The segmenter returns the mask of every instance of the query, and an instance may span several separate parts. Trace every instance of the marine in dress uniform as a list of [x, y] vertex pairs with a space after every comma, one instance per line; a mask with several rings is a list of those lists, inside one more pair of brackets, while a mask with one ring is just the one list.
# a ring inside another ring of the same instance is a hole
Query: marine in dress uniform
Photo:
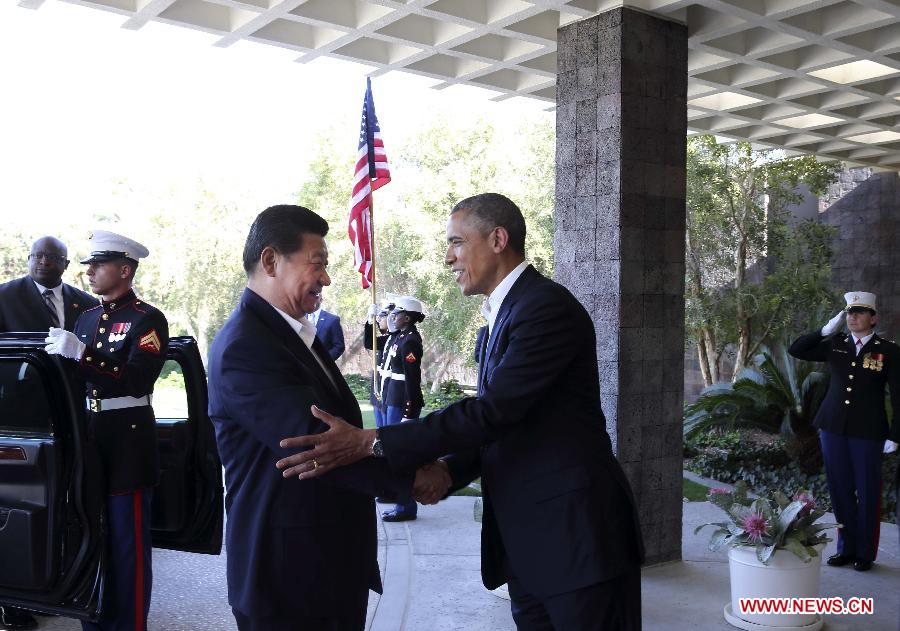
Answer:
[[[425, 319], [421, 301], [407, 296], [396, 299], [393, 314], [398, 331], [387, 348], [385, 364], [391, 370], [384, 397], [385, 415], [385, 425], [392, 425], [407, 421], [418, 419], [424, 404], [421, 386], [421, 365], [423, 353], [422, 339], [415, 325]], [[417, 515], [417, 505], [414, 500], [404, 504], [398, 504], [391, 510], [382, 513], [383, 520], [388, 522], [414, 520]]]
[[373, 304], [370, 309], [370, 315], [364, 326], [364, 347], [370, 351], [373, 345], [372, 334], [372, 326], [370, 319], [374, 316], [378, 325], [380, 333], [376, 339], [376, 360], [377, 372], [374, 380], [370, 385], [370, 402], [373, 407], [376, 427], [384, 426], [384, 398], [386, 382], [390, 377], [390, 369], [386, 362], [387, 356], [384, 352], [384, 348], [390, 348], [392, 341], [397, 332], [392, 313], [394, 306], [394, 302], [389, 302], [383, 307]]
[[[821, 329], [801, 336], [789, 348], [790, 354], [800, 359], [828, 362], [831, 374], [829, 388], [814, 421], [819, 430], [830, 497], [837, 521], [844, 526], [838, 532], [837, 553], [827, 560], [828, 565], [839, 566], [852, 564], [857, 571], [869, 570], [877, 554], [881, 511], [882, 453], [894, 452], [900, 439], [900, 425], [895, 412], [900, 409], [900, 346], [875, 334], [873, 327], [876, 321], [876, 295], [859, 291], [845, 294], [846, 308]], [[894, 416], [893, 426], [889, 427], [885, 406], [885, 386], [889, 386]], [[844, 311], [850, 334], [838, 331], [845, 318]]]
[[150, 518], [152, 490], [159, 480], [159, 469], [154, 411], [150, 405], [153, 388], [165, 361], [169, 337], [167, 320], [160, 311], [137, 297], [131, 287], [138, 260], [150, 254], [144, 246], [128, 238], [111, 232], [97, 230], [90, 237], [91, 255], [80, 262], [89, 266], [87, 272], [92, 289], [101, 296], [101, 304], [83, 313], [75, 323], [74, 333], [51, 328], [46, 350], [76, 360], [78, 371], [86, 383], [88, 434], [97, 447], [107, 486], [108, 544], [111, 563], [111, 574], [100, 623], [82, 623], [84, 629], [110, 631], [145, 630], [152, 585]]

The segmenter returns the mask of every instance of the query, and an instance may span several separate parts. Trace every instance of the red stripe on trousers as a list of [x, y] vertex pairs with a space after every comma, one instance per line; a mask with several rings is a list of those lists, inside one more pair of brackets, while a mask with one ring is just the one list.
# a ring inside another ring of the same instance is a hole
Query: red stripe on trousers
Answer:
[[142, 536], [142, 490], [136, 490], [133, 495], [135, 547], [136, 554], [135, 575], [135, 631], [144, 631], [143, 621], [144, 609], [143, 601], [144, 579]]
[[883, 486], [883, 476], [879, 486], [876, 517], [873, 536], [872, 539], [872, 560], [874, 561], [877, 556], [878, 548], [880, 537], [880, 523], [883, 507], [882, 508]]

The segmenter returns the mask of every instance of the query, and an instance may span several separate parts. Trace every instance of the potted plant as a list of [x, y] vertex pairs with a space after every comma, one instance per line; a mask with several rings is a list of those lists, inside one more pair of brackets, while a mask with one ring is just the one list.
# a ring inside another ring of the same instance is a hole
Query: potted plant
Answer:
[[732, 625], [746, 629], [798, 627], [812, 631], [821, 627], [821, 617], [815, 614], [742, 614], [739, 603], [742, 598], [818, 598], [821, 566], [821, 552], [829, 540], [824, 531], [841, 525], [832, 523], [822, 524], [816, 523], [825, 513], [807, 491], [801, 491], [790, 500], [782, 492], [776, 492], [772, 499], [749, 497], [745, 481], [739, 481], [732, 490], [711, 488], [707, 498], [727, 513], [729, 521], [703, 524], [695, 529], [695, 534], [708, 525], [715, 528], [711, 535], [709, 548], [714, 551], [728, 547], [731, 585], [731, 602], [725, 606], [725, 618]]

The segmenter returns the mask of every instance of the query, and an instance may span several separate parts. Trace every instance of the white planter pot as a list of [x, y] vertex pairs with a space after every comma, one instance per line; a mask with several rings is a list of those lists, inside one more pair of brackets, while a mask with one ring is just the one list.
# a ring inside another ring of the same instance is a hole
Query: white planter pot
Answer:
[[804, 629], [810, 631], [821, 628], [822, 622], [821, 616], [814, 614], [741, 614], [739, 603], [740, 598], [814, 598], [819, 596], [821, 565], [821, 554], [824, 544], [816, 547], [819, 555], [806, 563], [788, 550], [778, 550], [772, 556], [768, 565], [763, 564], [757, 559], [754, 547], [738, 547], [729, 549], [729, 560], [731, 591], [731, 601], [725, 612], [726, 619], [730, 624], [745, 629]]

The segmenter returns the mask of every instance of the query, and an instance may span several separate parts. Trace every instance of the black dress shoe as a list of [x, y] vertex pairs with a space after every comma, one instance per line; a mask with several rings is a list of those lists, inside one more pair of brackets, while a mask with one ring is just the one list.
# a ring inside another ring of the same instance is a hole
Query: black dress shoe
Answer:
[[382, 520], [386, 522], [398, 522], [416, 520], [417, 516], [414, 514], [406, 512], [391, 511], [387, 511], [382, 514]]
[[854, 570], [861, 572], [865, 571], [869, 571], [872, 567], [873, 563], [872, 561], [858, 559], [853, 563]]
[[9, 631], [25, 631], [37, 628], [37, 621], [33, 616], [23, 610], [12, 607], [0, 607], [0, 628]]
[[827, 559], [826, 563], [830, 566], [839, 567], [847, 565], [852, 563], [856, 560], [853, 556], [842, 554], [835, 554]]

